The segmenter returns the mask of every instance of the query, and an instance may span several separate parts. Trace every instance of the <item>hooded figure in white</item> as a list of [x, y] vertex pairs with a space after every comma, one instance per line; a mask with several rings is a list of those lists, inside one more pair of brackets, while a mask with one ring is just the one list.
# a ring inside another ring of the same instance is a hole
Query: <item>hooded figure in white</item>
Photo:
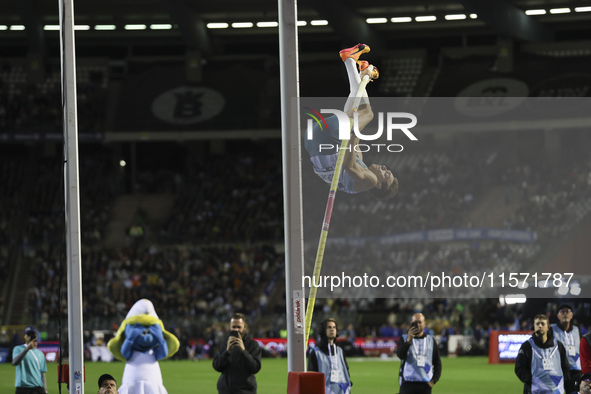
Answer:
[[119, 328], [115, 337], [109, 341], [108, 348], [116, 359], [126, 362], [121, 385], [118, 390], [119, 394], [168, 394], [163, 384], [162, 376], [158, 361], [170, 357], [179, 350], [179, 341], [174, 335], [165, 330], [162, 322], [159, 318], [151, 301], [143, 299], [134, 304]]

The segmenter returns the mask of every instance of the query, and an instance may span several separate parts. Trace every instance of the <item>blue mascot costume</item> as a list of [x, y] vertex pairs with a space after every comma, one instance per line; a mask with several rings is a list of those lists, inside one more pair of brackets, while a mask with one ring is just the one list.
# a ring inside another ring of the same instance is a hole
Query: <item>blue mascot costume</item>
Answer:
[[116, 336], [108, 342], [108, 347], [114, 357], [126, 363], [121, 384], [118, 390], [119, 394], [168, 394], [163, 384], [162, 376], [158, 361], [172, 356], [179, 350], [179, 341], [174, 335], [165, 330], [162, 322], [159, 318], [151, 301], [143, 299], [134, 304], [118, 330]]

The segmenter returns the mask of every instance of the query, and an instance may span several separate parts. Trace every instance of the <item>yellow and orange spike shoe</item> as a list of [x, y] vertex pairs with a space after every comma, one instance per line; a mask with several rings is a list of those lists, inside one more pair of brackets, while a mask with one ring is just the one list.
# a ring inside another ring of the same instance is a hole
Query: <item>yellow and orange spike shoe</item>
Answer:
[[344, 49], [339, 52], [341, 59], [344, 61], [349, 58], [353, 58], [356, 61], [358, 61], [361, 54], [366, 53], [370, 51], [370, 47], [368, 45], [362, 44], [358, 44], [353, 47]]
[[358, 60], [357, 63], [359, 67], [359, 70], [362, 71], [368, 68], [369, 67], [369, 63], [368, 61], [364, 61]]
[[372, 73], [372, 77], [371, 75], [372, 81], [379, 78], [379, 71], [377, 67], [373, 66]]
[[360, 71], [363, 71], [371, 67], [371, 70], [368, 72], [371, 72], [370, 76], [372, 81], [379, 78], [379, 71], [376, 66], [370, 65], [368, 61], [357, 61]]

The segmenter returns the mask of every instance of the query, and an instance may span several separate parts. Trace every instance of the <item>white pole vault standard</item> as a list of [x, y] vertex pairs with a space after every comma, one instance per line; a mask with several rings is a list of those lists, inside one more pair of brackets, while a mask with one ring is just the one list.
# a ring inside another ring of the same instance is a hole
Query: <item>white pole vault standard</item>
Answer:
[[64, 125], [64, 154], [66, 242], [67, 252], [68, 319], [69, 357], [69, 393], [84, 394], [83, 337], [81, 267], [80, 213], [79, 192], [78, 154], [76, 75], [73, 0], [59, 0], [61, 65], [62, 87], [62, 105]]
[[299, 110], [299, 91], [297, 25], [297, 2], [293, 0], [278, 0], [279, 28], [281, 92], [281, 110], [283, 185], [284, 209], [285, 257], [286, 305], [288, 343], [287, 341], [288, 371], [299, 372], [304, 372], [306, 367], [305, 349], [307, 343], [304, 339], [305, 324], [304, 319], [304, 295], [302, 279], [304, 271], [303, 264], [302, 186], [301, 175], [301, 152]]
[[[310, 290], [306, 312], [306, 320], [305, 340], [308, 341], [311, 324], [317, 293], [317, 288], [313, 283], [320, 284], [319, 280], [323, 259], [326, 242], [333, 208], [341, 172], [344, 154], [350, 140], [346, 139], [341, 142], [341, 144], [330, 189], [323, 222], [313, 273], [313, 279]], [[360, 83], [357, 94], [353, 102], [352, 111], [356, 112], [360, 104], [361, 99], [367, 85], [370, 81], [370, 77], [365, 75]]]

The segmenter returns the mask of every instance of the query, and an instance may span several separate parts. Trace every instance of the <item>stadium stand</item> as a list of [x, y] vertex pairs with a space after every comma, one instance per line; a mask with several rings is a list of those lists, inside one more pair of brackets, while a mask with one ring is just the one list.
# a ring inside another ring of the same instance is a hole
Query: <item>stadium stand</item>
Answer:
[[[6, 61], [1, 64], [0, 81], [0, 127], [4, 132], [47, 133], [61, 133], [62, 129], [61, 94], [60, 66], [48, 66], [43, 80], [39, 82], [29, 82], [26, 71], [23, 65], [16, 61], [11, 62]], [[78, 123], [80, 132], [105, 132], [106, 93], [109, 87], [109, 79], [107, 68], [99, 63], [86, 66], [82, 64], [77, 68], [78, 90]]]
[[420, 51], [414, 54], [397, 54], [383, 59], [379, 67], [380, 73], [382, 74], [379, 87], [379, 92], [390, 96], [411, 97], [415, 91], [416, 86], [423, 70], [426, 53]]
[[[182, 168], [142, 171], [132, 186], [114, 160], [127, 146], [107, 143], [83, 145], [80, 165], [84, 278], [93, 278], [84, 288], [84, 317], [87, 330], [111, 330], [139, 297], [152, 298], [162, 319], [190, 338], [198, 338], [213, 346], [223, 333], [220, 326], [235, 309], [249, 310], [257, 336], [277, 336], [285, 323], [283, 268], [283, 214], [279, 143], [244, 142], [247, 154], [229, 145], [210, 153], [187, 147]], [[330, 235], [337, 238], [367, 238], [369, 254], [361, 256], [353, 246], [327, 246], [326, 254], [339, 268], [352, 275], [369, 271], [416, 274], [443, 270], [458, 274], [489, 270], [493, 272], [517, 272], [533, 265], [549, 248], [561, 248], [591, 214], [591, 157], [585, 147], [587, 130], [575, 130], [562, 139], [558, 150], [540, 149], [543, 133], [524, 136], [533, 147], [525, 150], [517, 137], [495, 132], [443, 150], [436, 144], [407, 154], [389, 156], [384, 162], [400, 179], [401, 193], [393, 200], [378, 203], [366, 195], [352, 196], [338, 194]], [[62, 242], [62, 168], [54, 147], [34, 148], [19, 145], [22, 154], [9, 155], [10, 148], [3, 148], [0, 164], [0, 269], [5, 273], [17, 256], [27, 265], [35, 267], [35, 277], [23, 287], [25, 303], [21, 319], [56, 334], [59, 314], [57, 276], [63, 273], [63, 250], [57, 246]], [[342, 298], [318, 302], [318, 316], [338, 315], [353, 326], [354, 336], [375, 337], [404, 332], [410, 313], [429, 310], [432, 331], [443, 336], [464, 333], [479, 343], [494, 328], [517, 329], [531, 324], [524, 306], [496, 306], [496, 300], [462, 299], [382, 300], [374, 298]], [[29, 133], [57, 132], [61, 129], [58, 71], [49, 67], [44, 83], [29, 85], [24, 67], [16, 62], [3, 62], [0, 69], [0, 127], [3, 131]], [[78, 68], [80, 128], [83, 132], [106, 132], [109, 115], [113, 117], [117, 132], [160, 128], [164, 125], [144, 116], [149, 107], [127, 114], [123, 105], [111, 109], [106, 98], [114, 90], [107, 66], [89, 64]], [[116, 199], [131, 192], [142, 194], [166, 192], [174, 195], [170, 213], [161, 229], [146, 228], [146, 236], [134, 240], [127, 231], [123, 248], [108, 246], [106, 234]], [[532, 231], [537, 239], [529, 244], [484, 240], [470, 244], [458, 242], [412, 242], [380, 246], [372, 243], [371, 237], [441, 229], [485, 227]], [[234, 118], [204, 122], [204, 128], [277, 127], [276, 95], [263, 91], [252, 100], [253, 85], [242, 86], [228, 108], [246, 101], [250, 104]], [[461, 59], [444, 58], [433, 91], [433, 96], [454, 96], [467, 84], [493, 75], [494, 56], [471, 56]], [[427, 62], [423, 55], [385, 59], [378, 87], [382, 95], [412, 97]], [[328, 187], [315, 177], [304, 162], [306, 265], [310, 271]], [[573, 53], [551, 51], [518, 55], [516, 75], [522, 75], [533, 61], [543, 64], [528, 81], [532, 86], [557, 69], [556, 59]], [[232, 75], [222, 82], [213, 78], [210, 87], [228, 93], [247, 76], [254, 79], [262, 76], [256, 59], [239, 66], [218, 67], [215, 75]], [[146, 76], [166, 74], [179, 65], [163, 68], [144, 66], [123, 78], [123, 85], [140, 83]], [[576, 314], [586, 326], [590, 323], [589, 306], [578, 302]], [[116, 94], [119, 104], [144, 92], [129, 90]], [[588, 65], [588, 52], [576, 52], [575, 66]], [[274, 108], [261, 119], [252, 117], [259, 107]], [[332, 74], [326, 82], [330, 87], [341, 81]], [[13, 276], [11, 272], [0, 280], [2, 289]], [[275, 86], [277, 75], [271, 75], [265, 85]], [[371, 265], [357, 264], [361, 260], [371, 261]], [[557, 305], [545, 305], [549, 312]]]

